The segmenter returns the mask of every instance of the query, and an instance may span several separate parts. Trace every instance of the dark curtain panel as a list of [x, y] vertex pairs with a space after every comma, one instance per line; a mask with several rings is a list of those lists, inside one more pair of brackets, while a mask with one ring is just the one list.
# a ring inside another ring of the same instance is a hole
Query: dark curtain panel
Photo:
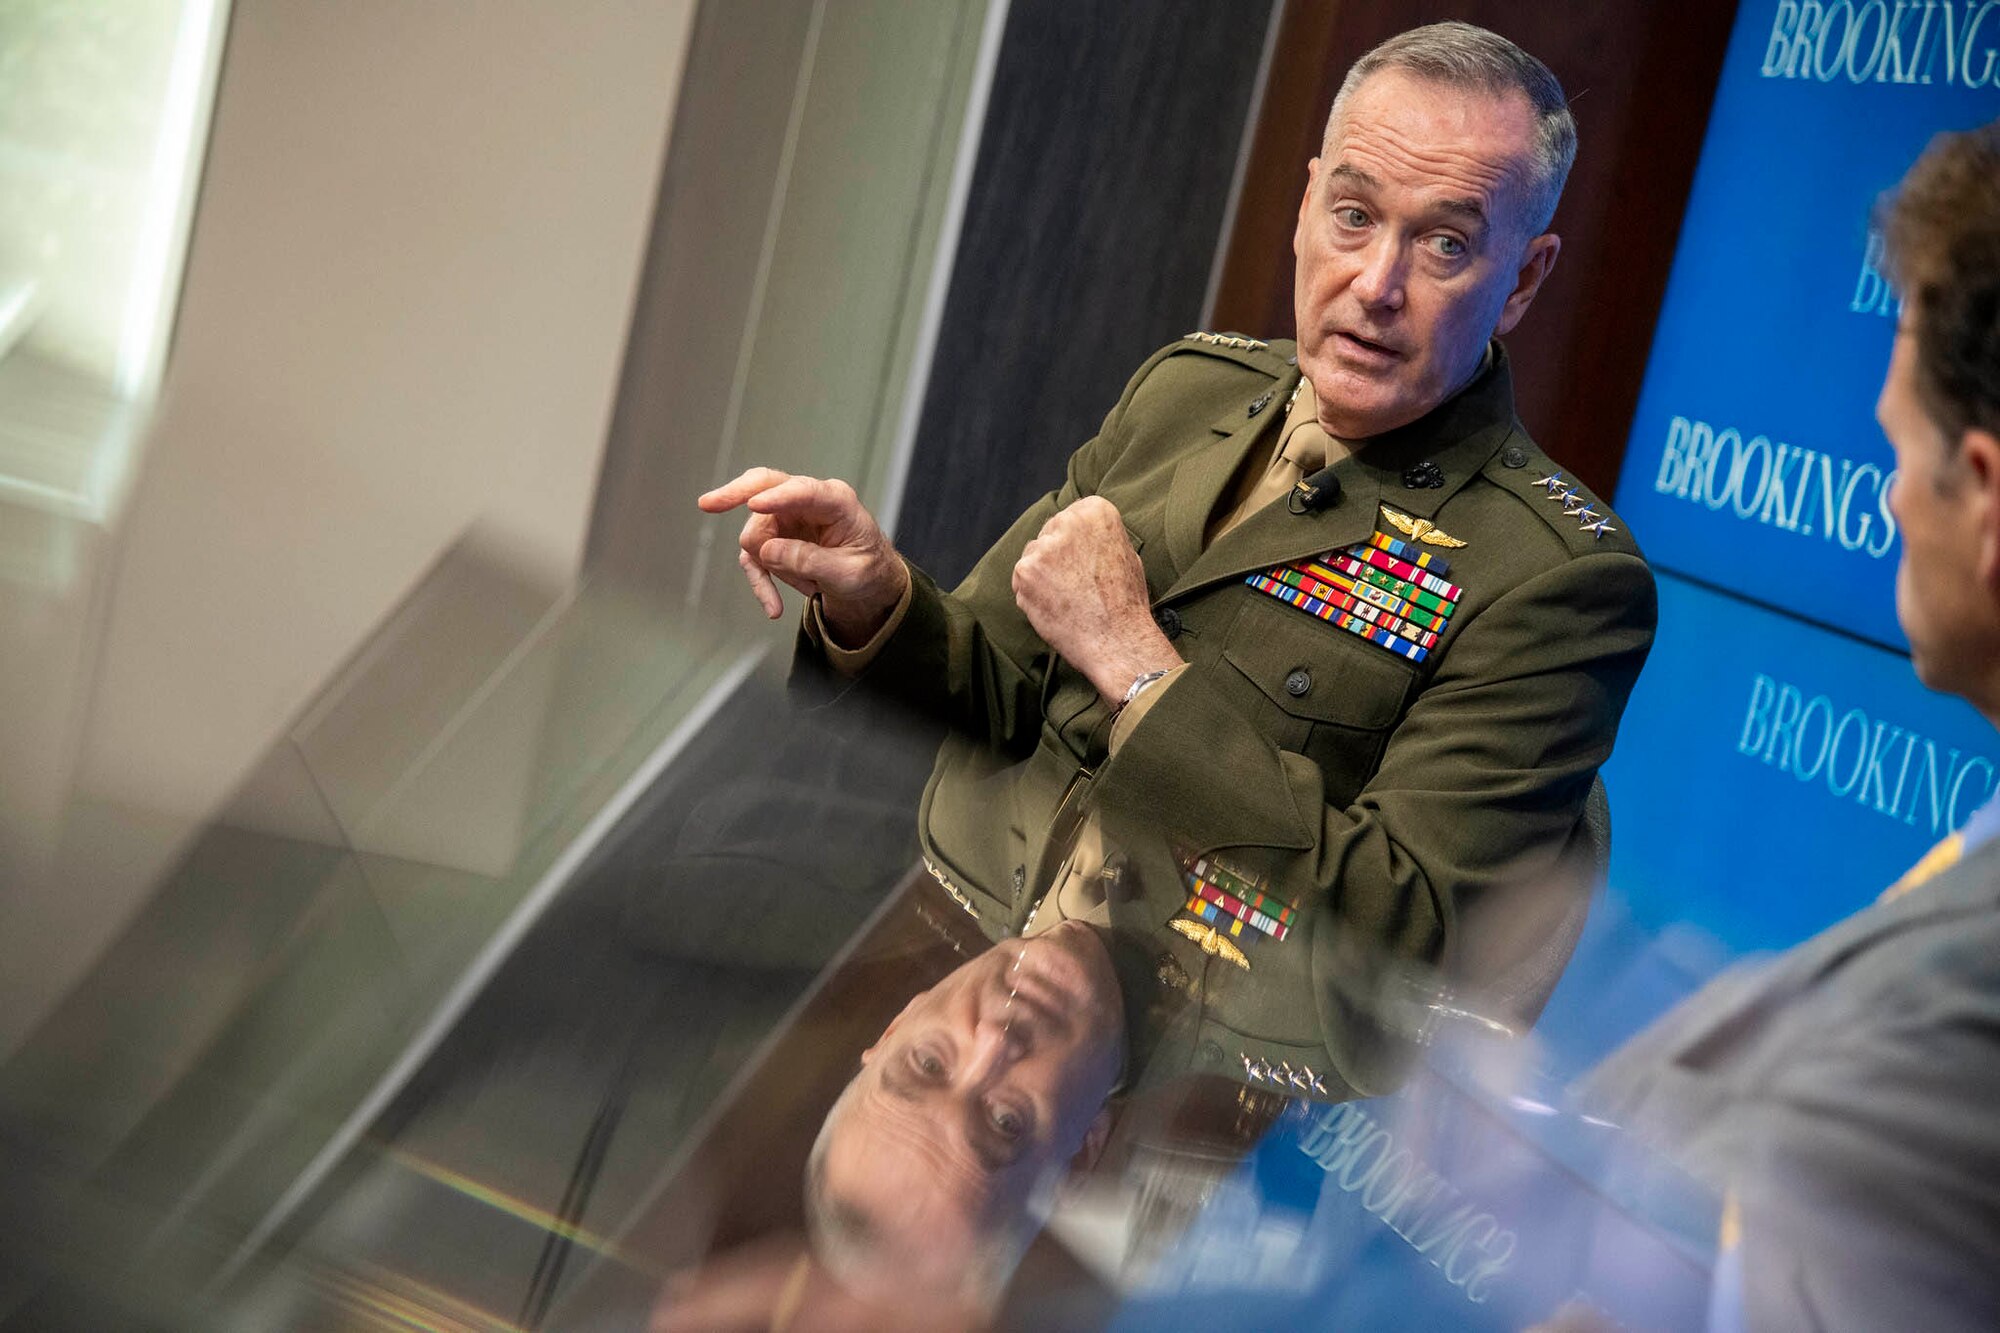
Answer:
[[1222, 4], [1201, 0], [1015, 0], [1009, 15], [897, 534], [899, 547], [949, 587], [1028, 504], [1061, 481], [1066, 457], [1093, 433], [1130, 375], [1152, 350], [1198, 326], [1270, 20], [1271, 0]]

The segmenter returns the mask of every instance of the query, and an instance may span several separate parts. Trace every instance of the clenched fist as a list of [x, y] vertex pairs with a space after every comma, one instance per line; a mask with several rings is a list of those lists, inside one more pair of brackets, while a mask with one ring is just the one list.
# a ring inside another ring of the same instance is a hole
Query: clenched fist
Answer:
[[697, 498], [703, 511], [719, 514], [744, 505], [752, 512], [739, 537], [739, 562], [758, 600], [772, 620], [783, 614], [783, 602], [773, 580], [781, 581], [808, 597], [819, 594], [826, 626], [844, 646], [857, 647], [867, 642], [886, 622], [908, 585], [909, 571], [847, 482], [798, 476], [762, 467], [748, 470], [734, 480]]
[[1107, 701], [1117, 704], [1135, 679], [1146, 672], [1177, 667], [1182, 660], [1154, 622], [1143, 567], [1129, 540], [1116, 507], [1101, 497], [1087, 495], [1051, 517], [1023, 550], [1011, 577], [1015, 600], [1036, 632], [1057, 653], [1087, 677]]

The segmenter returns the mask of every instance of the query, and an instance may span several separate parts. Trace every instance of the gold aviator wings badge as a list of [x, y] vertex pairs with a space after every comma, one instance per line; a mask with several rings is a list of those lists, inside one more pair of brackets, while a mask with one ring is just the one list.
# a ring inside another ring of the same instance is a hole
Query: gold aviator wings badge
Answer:
[[1381, 511], [1391, 525], [1414, 541], [1429, 545], [1450, 548], [1461, 548], [1469, 544], [1464, 540], [1453, 537], [1439, 529], [1427, 519], [1416, 518], [1399, 512], [1384, 505]]

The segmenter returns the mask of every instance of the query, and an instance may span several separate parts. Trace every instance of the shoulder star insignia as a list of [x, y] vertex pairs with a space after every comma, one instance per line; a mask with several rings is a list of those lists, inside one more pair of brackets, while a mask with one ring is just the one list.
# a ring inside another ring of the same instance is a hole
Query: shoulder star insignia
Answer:
[[1408, 516], [1386, 506], [1382, 506], [1382, 513], [1393, 526], [1415, 541], [1430, 545], [1452, 548], [1460, 548], [1468, 545], [1466, 541], [1453, 537], [1439, 529], [1428, 520]]
[[1615, 527], [1611, 526], [1607, 520], [1600, 519], [1596, 522], [1584, 525], [1580, 531], [1593, 533], [1594, 539], [1600, 539], [1605, 533], [1619, 531]]
[[1195, 331], [1184, 335], [1184, 339], [1203, 342], [1211, 345], [1242, 350], [1260, 351], [1268, 349], [1269, 345], [1266, 341], [1234, 335], [1200, 331]]
[[1546, 477], [1533, 480], [1533, 485], [1543, 487], [1549, 496], [1554, 496], [1560, 488], [1566, 484], [1560, 472], [1556, 472]]
[[1217, 931], [1214, 926], [1185, 919], [1174, 919], [1169, 923], [1172, 929], [1198, 944], [1205, 954], [1221, 958], [1245, 970], [1249, 970], [1250, 964], [1247, 958], [1238, 947]]

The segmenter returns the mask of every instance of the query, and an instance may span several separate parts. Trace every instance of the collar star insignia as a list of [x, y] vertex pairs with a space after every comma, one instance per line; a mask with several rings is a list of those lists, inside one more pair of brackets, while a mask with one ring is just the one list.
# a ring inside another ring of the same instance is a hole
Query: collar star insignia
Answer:
[[1249, 961], [1239, 948], [1209, 924], [1178, 918], [1169, 922], [1171, 928], [1197, 944], [1205, 954], [1223, 959], [1246, 971], [1250, 969]]
[[1439, 529], [1429, 520], [1408, 516], [1384, 505], [1380, 509], [1389, 523], [1412, 540], [1425, 544], [1450, 548], [1461, 548], [1469, 544], [1464, 540], [1453, 537]]

